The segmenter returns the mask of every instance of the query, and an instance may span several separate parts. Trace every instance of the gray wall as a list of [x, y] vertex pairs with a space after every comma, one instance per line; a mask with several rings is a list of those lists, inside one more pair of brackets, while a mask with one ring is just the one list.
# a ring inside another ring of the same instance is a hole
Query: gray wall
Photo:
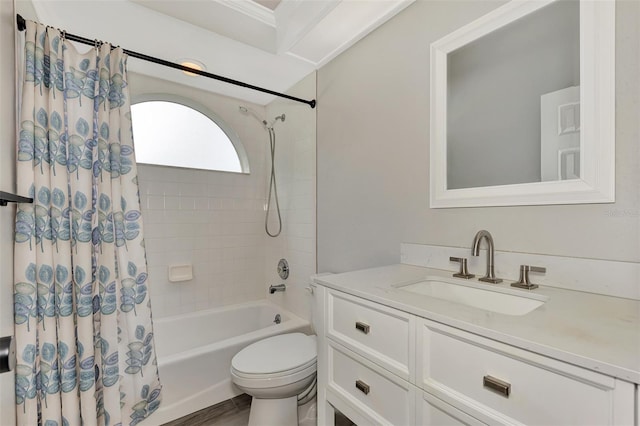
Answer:
[[492, 231], [498, 250], [636, 262], [640, 261], [639, 154], [638, 106], [639, 102], [640, 1], [617, 1], [616, 94], [617, 115], [616, 122], [616, 204], [442, 209], [429, 209], [429, 44], [498, 6], [503, 2], [475, 1], [435, 1], [419, 0], [321, 69], [318, 74], [318, 271], [342, 271], [399, 262], [400, 242], [469, 247], [476, 231], [483, 228]]

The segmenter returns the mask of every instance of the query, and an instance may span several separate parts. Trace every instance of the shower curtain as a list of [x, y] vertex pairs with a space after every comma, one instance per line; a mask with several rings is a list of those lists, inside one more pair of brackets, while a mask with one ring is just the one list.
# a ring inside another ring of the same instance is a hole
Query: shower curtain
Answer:
[[159, 407], [161, 394], [154, 345], [136, 167], [133, 148], [125, 53], [104, 43], [83, 54], [78, 53], [61, 31], [27, 21], [24, 73], [17, 158], [18, 193], [30, 193], [34, 204], [20, 204], [16, 215], [14, 293], [16, 352], [16, 396], [18, 425], [136, 425]]

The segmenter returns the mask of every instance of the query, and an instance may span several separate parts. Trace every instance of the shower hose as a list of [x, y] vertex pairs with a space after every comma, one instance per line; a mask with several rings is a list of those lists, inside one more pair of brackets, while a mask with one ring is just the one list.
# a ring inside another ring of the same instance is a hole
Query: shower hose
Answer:
[[[267, 205], [265, 217], [265, 232], [271, 237], [275, 237], [279, 236], [282, 230], [282, 221], [278, 198], [275, 170], [275, 153], [276, 137], [274, 127], [268, 127], [270, 143], [271, 170]], [[271, 209], [272, 193], [273, 191], [278, 219], [278, 228], [277, 232], [273, 233], [270, 232], [268, 224]]]

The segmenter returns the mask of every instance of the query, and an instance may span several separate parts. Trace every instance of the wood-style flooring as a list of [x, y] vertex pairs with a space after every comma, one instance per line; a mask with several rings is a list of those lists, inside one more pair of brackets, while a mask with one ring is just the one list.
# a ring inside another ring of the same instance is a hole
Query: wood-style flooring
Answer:
[[251, 397], [245, 393], [231, 399], [188, 415], [165, 424], [162, 426], [247, 426], [248, 422], [251, 402]]
[[[245, 393], [239, 396], [172, 421], [162, 426], [247, 426], [248, 424], [251, 401], [251, 397]], [[336, 426], [357, 426], [341, 413], [336, 410], [335, 422]]]

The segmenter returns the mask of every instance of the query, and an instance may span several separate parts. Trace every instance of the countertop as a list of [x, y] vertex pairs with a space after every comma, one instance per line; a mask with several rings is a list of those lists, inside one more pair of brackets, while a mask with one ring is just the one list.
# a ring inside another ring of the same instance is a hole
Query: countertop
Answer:
[[[548, 297], [547, 302], [530, 313], [520, 316], [504, 315], [448, 301], [398, 290], [393, 285], [420, 281], [427, 276], [451, 277], [452, 272], [410, 265], [398, 264], [344, 273], [317, 276], [313, 280], [318, 284], [473, 333], [640, 385], [640, 301], [581, 292], [546, 286], [542, 286], [530, 292]], [[500, 288], [509, 288], [510, 281], [494, 285]]]

